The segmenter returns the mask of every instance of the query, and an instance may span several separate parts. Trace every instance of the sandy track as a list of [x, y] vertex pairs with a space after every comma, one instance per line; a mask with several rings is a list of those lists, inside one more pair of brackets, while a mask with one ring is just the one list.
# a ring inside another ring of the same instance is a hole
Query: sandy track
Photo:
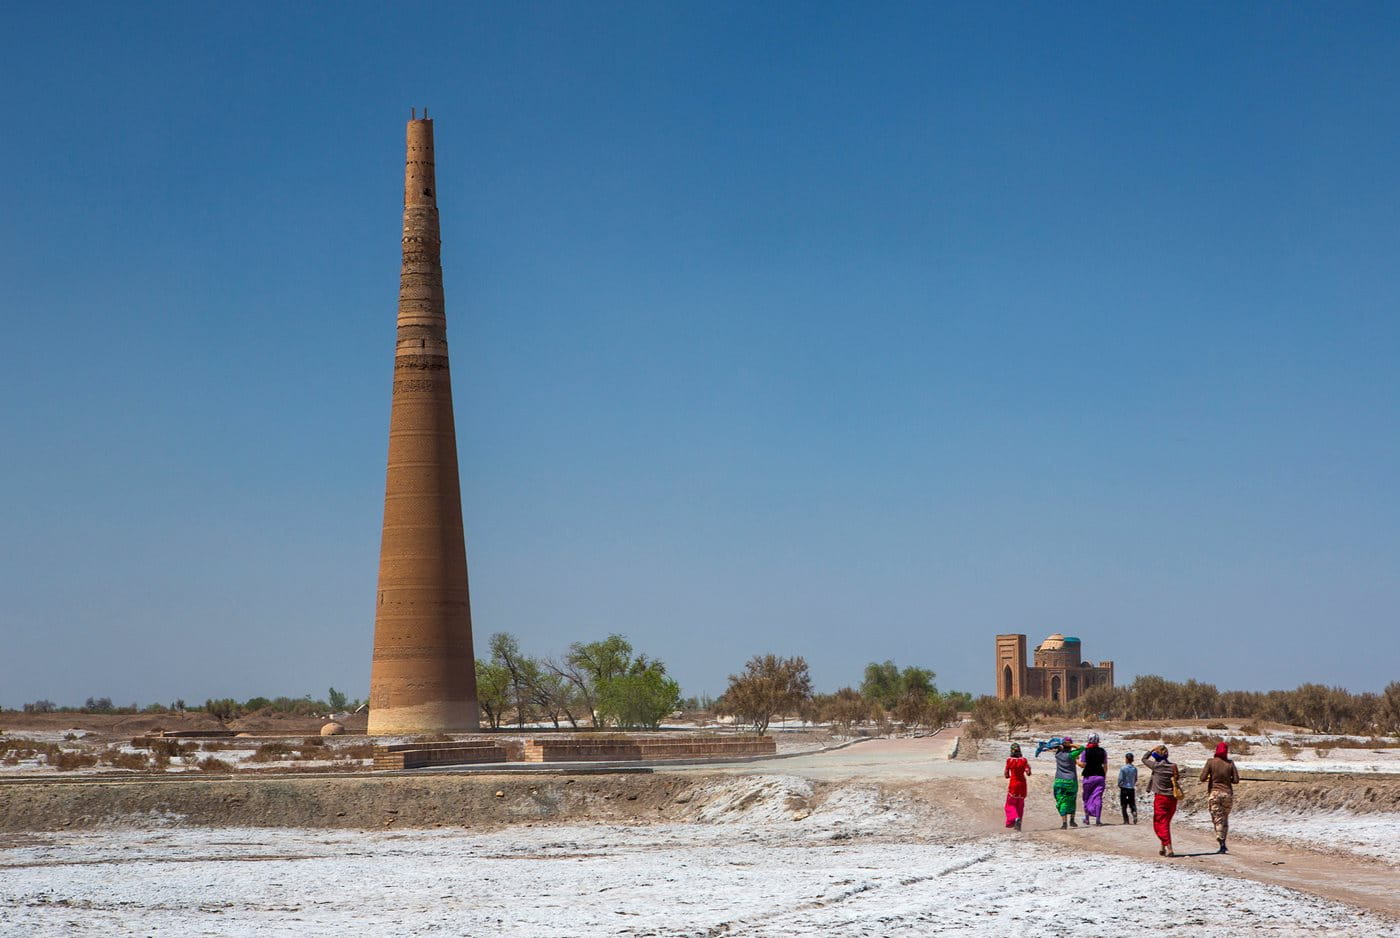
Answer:
[[[1061, 831], [1049, 787], [1054, 764], [1042, 759], [1034, 763], [1023, 839], [1064, 849], [1133, 858], [1216, 873], [1292, 889], [1371, 910], [1400, 921], [1400, 869], [1378, 859], [1351, 854], [1341, 855], [1322, 844], [1313, 849], [1250, 837], [1248, 812], [1237, 812], [1232, 827], [1231, 854], [1218, 856], [1213, 834], [1194, 829], [1179, 818], [1172, 828], [1177, 859], [1160, 858], [1147, 806], [1136, 826], [1117, 823], [1117, 805], [1106, 805], [1107, 826]], [[1004, 829], [1002, 807], [1006, 791], [999, 762], [947, 760], [948, 731], [939, 736], [919, 739], [876, 739], [849, 749], [785, 760], [782, 771], [822, 781], [872, 781], [908, 791], [948, 810], [966, 831], [986, 836], [1015, 836]], [[1318, 794], [1280, 782], [1254, 786], [1273, 788], [1304, 803], [1364, 804], [1392, 810], [1400, 800], [1400, 780], [1379, 780], [1373, 777], [1355, 781], [1323, 781], [1331, 790]], [[762, 773], [764, 763], [730, 767], [716, 766], [686, 770], [746, 774]], [[1188, 781], [1188, 804], [1201, 801], [1195, 785]], [[1393, 813], [1395, 835], [1400, 840], [1400, 813]], [[1247, 805], [1249, 785], [1241, 786]]]

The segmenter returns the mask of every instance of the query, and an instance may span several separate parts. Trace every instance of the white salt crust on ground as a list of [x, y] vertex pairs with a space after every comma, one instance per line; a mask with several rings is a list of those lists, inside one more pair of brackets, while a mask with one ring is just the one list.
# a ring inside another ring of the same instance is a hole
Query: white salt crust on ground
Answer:
[[[1400, 813], [1373, 813], [1357, 814], [1341, 811], [1320, 812], [1311, 814], [1267, 809], [1253, 808], [1233, 813], [1230, 820], [1231, 835], [1295, 845], [1303, 848], [1364, 856], [1400, 866]], [[1205, 812], [1179, 815], [1187, 825], [1200, 830], [1212, 830], [1211, 820]], [[1400, 871], [1397, 871], [1397, 887], [1400, 887]]]
[[1167, 935], [1399, 935], [1395, 925], [1380, 917], [1293, 891], [1152, 861], [1058, 850], [1010, 835], [968, 840], [919, 803], [887, 799], [866, 785], [841, 789], [808, 813], [809, 782], [787, 776], [726, 779], [700, 795], [699, 823], [627, 827], [611, 825], [518, 827], [488, 834], [452, 830], [373, 832], [266, 829], [181, 829], [149, 818], [150, 829], [25, 836], [0, 852], [0, 933], [31, 936], [149, 935], [313, 938], [363, 934], [560, 936], [862, 936], [951, 934], [981, 936], [1130, 934], [1144, 925]]

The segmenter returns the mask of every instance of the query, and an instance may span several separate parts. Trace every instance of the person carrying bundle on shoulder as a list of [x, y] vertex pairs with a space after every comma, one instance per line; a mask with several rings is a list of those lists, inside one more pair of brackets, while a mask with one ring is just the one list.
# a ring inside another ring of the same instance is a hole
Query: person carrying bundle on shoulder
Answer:
[[1056, 772], [1052, 787], [1052, 791], [1058, 812], [1062, 818], [1061, 830], [1067, 827], [1079, 827], [1074, 818], [1078, 789], [1078, 781], [1076, 759], [1084, 751], [1084, 747], [1075, 748], [1071, 737], [1064, 737], [1055, 752]]
[[1171, 823], [1181, 796], [1178, 766], [1170, 761], [1168, 748], [1164, 745], [1159, 745], [1145, 756], [1144, 762], [1152, 763], [1150, 789], [1153, 795], [1153, 826], [1161, 844], [1160, 856], [1175, 857], [1172, 847]]

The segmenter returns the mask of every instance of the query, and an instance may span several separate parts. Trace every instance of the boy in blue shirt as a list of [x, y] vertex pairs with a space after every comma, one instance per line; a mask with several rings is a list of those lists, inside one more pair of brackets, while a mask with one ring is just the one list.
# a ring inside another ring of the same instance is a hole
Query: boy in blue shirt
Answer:
[[1131, 823], [1137, 824], [1136, 786], [1138, 770], [1134, 763], [1134, 755], [1130, 752], [1125, 755], [1125, 763], [1120, 769], [1117, 777], [1120, 796], [1120, 806], [1125, 826], [1129, 821], [1129, 812], [1131, 811], [1132, 819]]

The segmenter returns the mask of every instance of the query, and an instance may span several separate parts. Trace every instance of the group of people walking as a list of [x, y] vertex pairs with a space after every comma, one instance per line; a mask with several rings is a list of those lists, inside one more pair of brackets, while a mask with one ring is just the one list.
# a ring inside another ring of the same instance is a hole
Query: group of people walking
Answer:
[[[1055, 767], [1052, 792], [1063, 829], [1078, 827], [1076, 806], [1082, 793], [1082, 815], [1085, 826], [1100, 826], [1108, 767], [1108, 755], [1096, 733], [1090, 733], [1084, 746], [1076, 746], [1069, 736], [1041, 746], [1054, 753]], [[1144, 756], [1144, 767], [1149, 770], [1148, 792], [1152, 797], [1152, 820], [1162, 856], [1174, 856], [1170, 826], [1182, 794], [1179, 766], [1171, 761], [1168, 748], [1159, 744]], [[1200, 781], [1208, 785], [1208, 804], [1221, 855], [1228, 852], [1229, 815], [1233, 804], [1233, 786], [1239, 782], [1239, 775], [1225, 742], [1220, 742], [1201, 772]], [[1003, 776], [1009, 781], [1005, 809], [1006, 827], [1021, 831], [1031, 766], [1018, 744], [1012, 743]], [[1139, 776], [1133, 753], [1127, 753], [1116, 777], [1123, 825], [1138, 823], [1137, 789]]]

